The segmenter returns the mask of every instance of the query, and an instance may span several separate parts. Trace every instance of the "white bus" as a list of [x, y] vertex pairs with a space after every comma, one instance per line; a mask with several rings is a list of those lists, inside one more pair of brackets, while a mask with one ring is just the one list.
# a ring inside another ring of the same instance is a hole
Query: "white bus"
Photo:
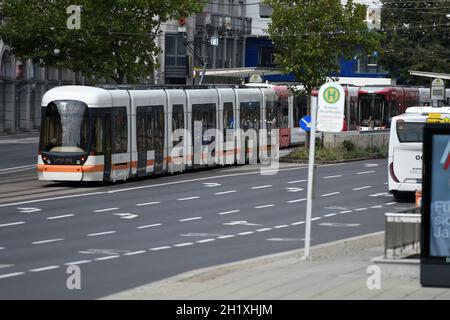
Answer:
[[422, 165], [423, 155], [422, 151], [423, 141], [423, 128], [426, 123], [448, 123], [450, 126], [450, 107], [433, 108], [431, 107], [412, 107], [407, 109], [405, 113], [392, 118], [390, 132], [390, 136], [388, 162], [388, 184], [389, 190], [394, 196], [397, 199], [403, 198], [404, 195], [415, 192], [422, 189]]

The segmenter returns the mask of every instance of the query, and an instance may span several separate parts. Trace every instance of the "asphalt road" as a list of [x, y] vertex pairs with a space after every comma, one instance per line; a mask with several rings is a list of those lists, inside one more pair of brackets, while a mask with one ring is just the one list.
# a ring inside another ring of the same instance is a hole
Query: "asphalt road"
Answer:
[[[255, 166], [239, 166], [193, 172], [137, 181], [116, 185], [95, 185], [81, 186], [41, 183], [35, 181], [34, 173], [28, 171], [0, 176], [0, 190], [18, 186], [16, 191], [9, 191], [0, 198], [0, 299], [91, 299], [101, 297], [191, 270], [303, 247], [307, 183], [307, 167], [295, 165], [284, 165], [276, 175], [264, 176]], [[312, 245], [384, 230], [384, 212], [411, 207], [411, 203], [396, 203], [387, 192], [387, 171], [386, 160], [372, 160], [333, 165], [318, 166], [317, 174], [317, 191], [313, 206]], [[69, 276], [67, 267], [75, 264], [81, 269], [81, 290], [70, 290], [65, 286]]]

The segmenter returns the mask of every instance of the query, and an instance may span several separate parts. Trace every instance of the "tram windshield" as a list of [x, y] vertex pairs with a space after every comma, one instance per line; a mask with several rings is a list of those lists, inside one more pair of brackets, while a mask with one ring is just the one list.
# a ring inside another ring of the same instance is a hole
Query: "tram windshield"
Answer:
[[389, 124], [388, 123], [388, 115], [384, 98], [382, 95], [370, 94], [360, 96], [359, 110], [360, 118], [360, 122], [362, 126], [373, 127], [377, 127]]
[[88, 108], [84, 103], [77, 101], [57, 101], [49, 104], [45, 110], [43, 121], [41, 150], [45, 152], [76, 153], [84, 153], [88, 151], [89, 128], [89, 123]]

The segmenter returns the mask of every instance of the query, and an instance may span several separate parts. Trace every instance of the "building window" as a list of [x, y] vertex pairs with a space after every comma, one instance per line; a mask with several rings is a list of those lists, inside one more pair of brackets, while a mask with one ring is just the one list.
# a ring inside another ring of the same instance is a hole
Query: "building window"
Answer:
[[273, 14], [273, 8], [271, 6], [267, 6], [262, 4], [260, 4], [259, 7], [260, 18], [271, 18], [272, 14]]
[[275, 65], [275, 50], [276, 49], [272, 48], [262, 47], [264, 48], [260, 48], [259, 57], [258, 66], [263, 67], [274, 67]]
[[186, 66], [186, 51], [185, 40], [183, 36], [176, 34], [167, 34], [165, 38], [165, 64], [172, 66]]
[[378, 60], [379, 60], [378, 53], [372, 54], [368, 54], [364, 52], [360, 52], [354, 56], [355, 65], [354, 63], [355, 71], [355, 73], [365, 73], [382, 74], [386, 73], [386, 72], [379, 63]]

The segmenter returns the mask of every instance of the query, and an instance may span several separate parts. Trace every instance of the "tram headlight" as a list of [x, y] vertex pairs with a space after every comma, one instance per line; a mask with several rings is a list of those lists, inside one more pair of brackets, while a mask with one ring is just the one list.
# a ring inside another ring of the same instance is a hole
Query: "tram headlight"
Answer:
[[51, 164], [51, 160], [49, 159], [45, 162], [49, 165]]

